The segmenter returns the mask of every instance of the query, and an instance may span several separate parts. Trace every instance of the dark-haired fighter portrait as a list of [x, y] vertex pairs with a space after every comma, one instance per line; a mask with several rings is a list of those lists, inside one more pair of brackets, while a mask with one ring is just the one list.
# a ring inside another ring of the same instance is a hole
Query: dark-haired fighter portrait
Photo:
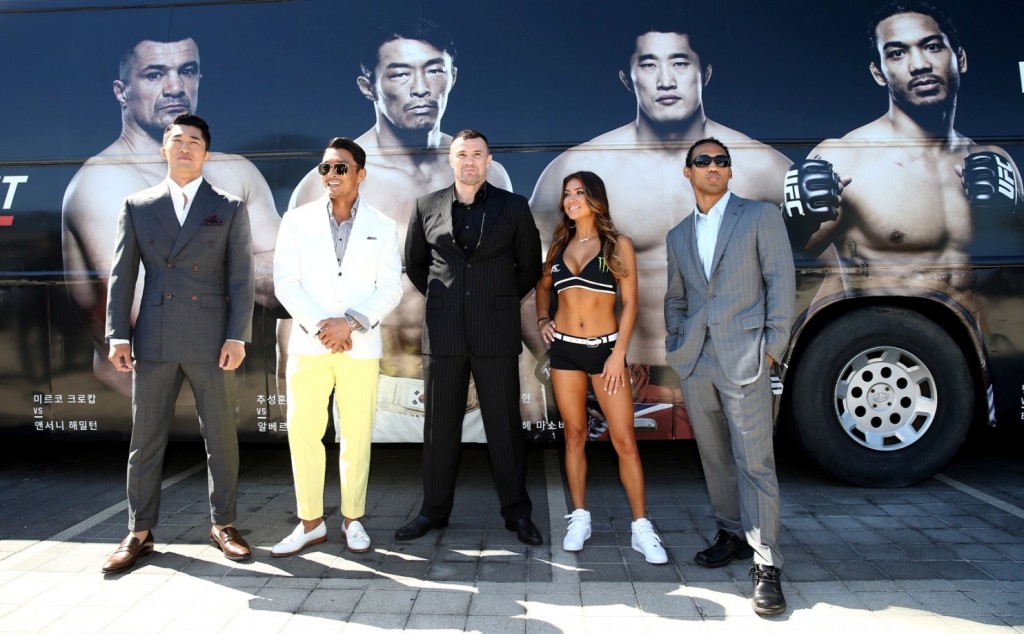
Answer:
[[[102, 315], [113, 250], [117, 212], [125, 196], [160, 182], [166, 177], [167, 167], [160, 154], [164, 128], [179, 114], [197, 112], [201, 74], [199, 47], [191, 37], [175, 41], [141, 40], [126, 51], [120, 63], [118, 77], [113, 82], [113, 94], [121, 110], [121, 134], [113, 143], [85, 163], [74, 176], [65, 192], [62, 206], [64, 266], [72, 299], [90, 316], [95, 352], [94, 368], [98, 378], [125, 394], [132, 388], [125, 376], [116, 374], [106, 360]], [[216, 186], [245, 200], [250, 215], [256, 271], [256, 302], [266, 306], [278, 306], [273, 291], [272, 269], [273, 251], [280, 219], [275, 207], [271, 190], [256, 167], [242, 156], [211, 151], [210, 160], [204, 164], [204, 177]], [[131, 314], [133, 322], [139, 311], [140, 292]]]
[[[978, 144], [953, 127], [961, 78], [968, 69], [968, 56], [950, 19], [933, 5], [917, 0], [901, 0], [880, 6], [867, 26], [872, 55], [868, 69], [877, 85], [888, 90], [888, 110], [880, 117], [838, 139], [825, 140], [786, 175], [784, 212], [794, 250], [813, 256], [828, 254], [837, 257], [842, 271], [842, 285], [825, 283], [819, 296], [867, 288], [880, 293], [883, 288], [937, 290], [950, 294], [969, 307], [969, 248], [982, 215], [993, 221], [1020, 208], [1021, 178], [1013, 161], [1001, 147]], [[841, 192], [840, 205], [819, 201]]]
[[[374, 107], [375, 125], [354, 140], [367, 151], [367, 175], [360, 188], [360, 197], [398, 222], [400, 245], [405, 243], [406, 231], [417, 197], [453, 184], [453, 176], [447, 153], [453, 138], [441, 130], [443, 116], [458, 75], [455, 46], [452, 37], [431, 21], [417, 18], [391, 21], [366, 35], [361, 54], [361, 72], [355, 81], [360, 92]], [[383, 326], [384, 350], [379, 391], [380, 409], [388, 414], [374, 430], [374, 441], [419, 441], [423, 422], [423, 373], [421, 355], [423, 297], [406, 281], [402, 303], [385, 320]], [[321, 197], [321, 177], [312, 169], [293, 191], [289, 209]], [[508, 173], [498, 162], [491, 163], [486, 180], [501, 189], [512, 190]], [[477, 416], [469, 439], [482, 440], [484, 431]], [[475, 408], [474, 391], [471, 387], [468, 408]]]
[[666, 287], [665, 234], [693, 211], [694, 195], [690, 184], [678, 176], [688, 147], [697, 139], [713, 136], [730, 144], [735, 163], [742, 166], [730, 185], [740, 196], [781, 203], [778, 185], [791, 162], [776, 150], [710, 118], [705, 111], [703, 92], [713, 79], [709, 46], [690, 29], [656, 25], [636, 32], [617, 77], [636, 98], [635, 119], [563, 153], [544, 169], [530, 200], [544, 239], [551, 235], [560, 220], [561, 178], [566, 174], [586, 169], [603, 175], [616, 227], [631, 237], [635, 245], [639, 286], [639, 311], [630, 351], [637, 402], [679, 402], [679, 390], [674, 376], [657, 376], [656, 366], [666, 366], [664, 347], [665, 329], [660, 313]]

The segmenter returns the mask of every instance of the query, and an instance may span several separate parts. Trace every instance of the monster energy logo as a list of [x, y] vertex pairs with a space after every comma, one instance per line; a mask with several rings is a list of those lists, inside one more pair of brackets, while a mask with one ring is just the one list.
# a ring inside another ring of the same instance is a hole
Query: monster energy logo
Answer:
[[597, 261], [598, 261], [599, 271], [604, 272], [608, 272], [609, 270], [605, 262], [605, 258], [602, 256], [598, 256]]

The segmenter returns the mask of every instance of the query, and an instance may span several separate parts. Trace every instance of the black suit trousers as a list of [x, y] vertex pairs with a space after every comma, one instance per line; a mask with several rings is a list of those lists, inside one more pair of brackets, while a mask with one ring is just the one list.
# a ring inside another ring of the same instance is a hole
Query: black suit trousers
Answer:
[[492, 474], [501, 506], [502, 516], [509, 521], [531, 517], [532, 504], [526, 489], [526, 450], [519, 405], [520, 389], [517, 356], [483, 356], [464, 354], [457, 356], [423, 355], [426, 395], [424, 433], [424, 501], [421, 514], [435, 521], [448, 519], [453, 506], [455, 486], [460, 464], [462, 430], [470, 373], [475, 381], [487, 442]]

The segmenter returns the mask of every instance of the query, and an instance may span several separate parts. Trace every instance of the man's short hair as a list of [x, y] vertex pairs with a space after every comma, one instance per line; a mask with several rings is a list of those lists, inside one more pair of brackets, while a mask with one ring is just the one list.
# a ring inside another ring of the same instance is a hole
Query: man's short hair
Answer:
[[[725, 23], [733, 18], [726, 7], [705, 3], [661, 3], [641, 13], [622, 16], [620, 32], [632, 36], [620, 41], [622, 68], [628, 76], [632, 57], [636, 50], [636, 41], [640, 36], [650, 33], [668, 33], [686, 36], [691, 48], [697, 55], [702, 73], [716, 56], [715, 50], [719, 45], [728, 46], [719, 42], [722, 38], [716, 36], [719, 32], [715, 26]], [[709, 34], [702, 37], [701, 33]]]
[[623, 69], [628, 76], [630, 71], [632, 57], [636, 52], [636, 42], [638, 38], [649, 33], [666, 33], [682, 35], [687, 37], [690, 47], [696, 54], [702, 75], [709, 62], [710, 53], [700, 38], [694, 35], [691, 30], [677, 25], [663, 24], [659, 25], [643, 26], [633, 31], [633, 37], [626, 43], [626, 47], [623, 51], [623, 58], [624, 62]]
[[878, 49], [877, 28], [881, 22], [895, 15], [906, 13], [918, 13], [932, 18], [937, 24], [941, 32], [945, 35], [955, 55], [962, 46], [955, 26], [948, 14], [926, 0], [890, 0], [875, 10], [868, 24], [867, 33], [870, 49], [870, 60], [880, 67], [882, 63], [881, 54]]
[[489, 142], [486, 136], [480, 131], [473, 129], [463, 129], [453, 136], [453, 144], [455, 139], [465, 139], [463, 140], [478, 138], [484, 141], [489, 151]]
[[721, 147], [725, 153], [726, 156], [731, 158], [731, 155], [726, 145], [721, 141], [714, 137], [706, 137], [693, 143], [688, 150], [685, 161], [685, 167], [691, 167], [692, 165], [694, 152], [695, 148], [701, 145], [710, 143], [715, 144]]
[[360, 52], [360, 65], [362, 75], [372, 82], [376, 66], [379, 62], [379, 53], [381, 46], [391, 41], [402, 39], [421, 41], [444, 53], [448, 54], [454, 64], [456, 49], [451, 35], [432, 21], [421, 17], [395, 19], [385, 23], [373, 30], [365, 37]]
[[179, 42], [190, 39], [196, 40], [189, 35], [183, 35], [180, 37], [168, 37], [164, 36], [148, 37], [142, 37], [138, 39], [125, 51], [120, 60], [119, 64], [118, 79], [126, 85], [130, 84], [132, 79], [132, 68], [135, 62], [137, 49], [140, 44], [144, 42], [150, 41], [158, 43], [170, 43]]
[[163, 142], [166, 143], [172, 128], [176, 125], [189, 126], [195, 127], [199, 129], [206, 146], [206, 150], [210, 151], [211, 136], [209, 127], [206, 121], [197, 115], [190, 113], [184, 113], [176, 116], [172, 122], [165, 127], [163, 137]]
[[366, 154], [364, 150], [360, 145], [350, 138], [346, 137], [335, 137], [329, 142], [325, 152], [330, 149], [343, 150], [347, 150], [353, 157], [359, 169], [364, 169], [366, 161]]

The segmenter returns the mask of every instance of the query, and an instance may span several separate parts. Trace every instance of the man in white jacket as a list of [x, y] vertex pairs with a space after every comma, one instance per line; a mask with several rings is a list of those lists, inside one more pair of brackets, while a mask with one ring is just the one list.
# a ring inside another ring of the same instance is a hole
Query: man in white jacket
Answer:
[[276, 296], [293, 317], [287, 366], [288, 434], [298, 511], [301, 522], [292, 533], [272, 548], [272, 556], [289, 556], [328, 539], [323, 507], [326, 456], [322, 439], [327, 426], [329, 397], [334, 390], [340, 429], [340, 457], [341, 511], [344, 518], [343, 532], [348, 550], [362, 553], [370, 548], [370, 540], [360, 520], [364, 516], [372, 430], [382, 345], [380, 321], [398, 305], [403, 293], [397, 225], [394, 221], [359, 198], [359, 187], [366, 175], [364, 150], [351, 139], [338, 137], [330, 142], [318, 167], [325, 196], [285, 213], [278, 236], [273, 266]]

